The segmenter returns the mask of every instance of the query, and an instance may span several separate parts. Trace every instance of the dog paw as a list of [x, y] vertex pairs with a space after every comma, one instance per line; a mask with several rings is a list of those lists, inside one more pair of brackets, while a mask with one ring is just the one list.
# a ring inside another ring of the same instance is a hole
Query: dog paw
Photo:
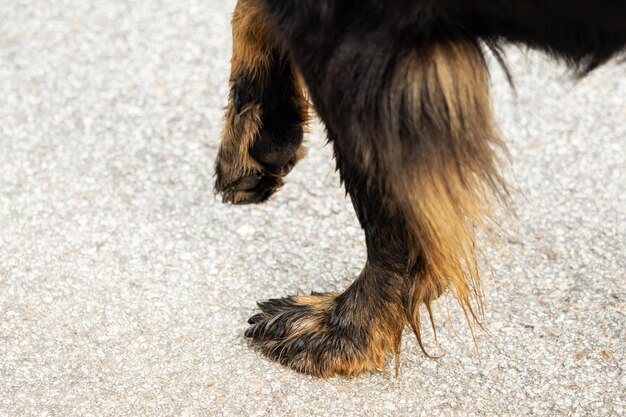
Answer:
[[289, 160], [281, 166], [273, 166], [261, 163], [255, 158], [250, 155], [244, 155], [238, 162], [228, 161], [219, 155], [216, 164], [216, 174], [215, 191], [221, 194], [223, 203], [231, 203], [236, 205], [261, 203], [267, 200], [279, 189], [284, 185], [284, 178], [298, 161], [307, 152], [303, 146], [294, 151]]
[[303, 131], [303, 120], [289, 102], [278, 104], [259, 99], [250, 92], [253, 87], [248, 85], [244, 88], [236, 84], [233, 88], [226, 116], [226, 124], [216, 162], [216, 174], [215, 191], [222, 194], [224, 203], [243, 204], [259, 203], [265, 201], [284, 184], [283, 179], [300, 159], [306, 155], [306, 150], [302, 143]]
[[344, 375], [353, 376], [365, 371], [384, 369], [387, 355], [398, 353], [400, 335], [396, 334], [389, 338], [375, 328], [375, 323], [366, 322], [338, 306], [338, 294], [314, 294], [307, 296], [295, 296], [258, 303], [261, 312], [248, 319], [250, 326], [245, 333], [253, 345], [269, 358], [297, 371], [320, 377], [330, 377], [336, 375]]
[[221, 193], [223, 202], [237, 205], [261, 203], [265, 201], [284, 184], [282, 177], [261, 171], [242, 176], [227, 184], [223, 183], [218, 180], [216, 183], [216, 191]]

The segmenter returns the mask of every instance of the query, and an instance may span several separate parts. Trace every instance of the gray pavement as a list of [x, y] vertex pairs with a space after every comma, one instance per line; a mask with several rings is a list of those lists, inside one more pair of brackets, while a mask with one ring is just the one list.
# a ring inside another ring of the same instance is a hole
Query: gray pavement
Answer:
[[301, 292], [343, 289], [365, 261], [363, 238], [349, 201], [344, 198], [322, 130], [316, 125], [308, 137], [311, 155], [292, 172], [284, 189], [268, 204], [252, 207], [225, 207], [212, 195], [212, 171], [227, 88], [230, 35], [228, 20], [234, 1], [201, 0], [154, 1], [0, 0], [0, 416], [179, 415], [198, 416], [517, 415], [622, 415], [626, 413], [625, 337], [626, 291], [626, 66], [608, 66], [575, 83], [563, 68], [535, 54], [510, 49], [509, 58], [519, 93], [515, 96], [496, 67], [493, 74], [495, 105], [512, 157], [506, 176], [513, 185], [516, 215], [500, 215], [505, 238], [487, 246], [488, 263], [484, 261], [488, 307], [486, 320], [490, 333], [477, 333], [481, 356], [477, 356], [468, 329], [454, 303], [442, 302], [438, 313], [440, 348], [428, 334], [425, 341], [434, 353], [446, 353], [440, 360], [425, 359], [410, 333], [405, 334], [401, 377], [374, 372], [355, 379], [337, 378], [321, 380], [297, 374], [264, 359], [247, 347], [243, 332], [256, 300]]

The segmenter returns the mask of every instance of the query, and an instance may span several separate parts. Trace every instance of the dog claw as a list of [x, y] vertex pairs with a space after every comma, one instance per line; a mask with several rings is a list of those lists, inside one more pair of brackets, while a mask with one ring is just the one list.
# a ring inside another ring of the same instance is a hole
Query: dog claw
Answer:
[[[254, 315], [248, 319], [248, 324], [253, 325], [258, 323], [264, 319], [265, 315], [261, 313], [259, 313]], [[247, 334], [245, 335], [248, 337], [249, 337]]]

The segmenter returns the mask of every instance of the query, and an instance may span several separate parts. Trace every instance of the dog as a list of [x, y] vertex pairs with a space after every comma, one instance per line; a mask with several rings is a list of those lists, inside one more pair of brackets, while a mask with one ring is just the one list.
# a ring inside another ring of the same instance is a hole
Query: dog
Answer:
[[500, 52], [504, 44], [518, 44], [541, 50], [569, 65], [581, 77], [609, 60], [623, 58], [626, 42], [626, 2], [621, 0], [543, 1], [518, 0], [238, 0], [232, 21], [234, 42], [229, 97], [223, 134], [216, 162], [216, 191], [222, 194], [224, 203], [243, 204], [264, 202], [283, 185], [283, 178], [306, 153], [302, 141], [311, 103], [326, 128], [340, 175], [365, 234], [368, 260], [358, 278], [342, 293], [318, 293], [259, 302], [260, 312], [250, 318], [246, 335], [266, 356], [300, 372], [317, 376], [352, 375], [384, 367], [387, 356], [399, 356], [402, 333], [408, 324], [426, 354], [421, 338], [420, 307], [431, 313], [431, 305], [445, 290], [456, 297], [468, 318], [479, 324], [482, 301], [479, 269], [476, 262], [477, 231], [489, 225], [488, 203], [495, 198], [507, 202], [506, 185], [498, 172], [503, 146], [491, 109], [486, 54], [491, 53], [507, 68]]

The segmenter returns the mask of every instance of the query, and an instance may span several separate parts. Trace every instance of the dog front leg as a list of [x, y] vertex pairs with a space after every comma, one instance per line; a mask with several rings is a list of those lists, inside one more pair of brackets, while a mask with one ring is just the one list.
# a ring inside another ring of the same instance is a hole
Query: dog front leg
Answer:
[[378, 14], [356, 20], [349, 7], [357, 5], [330, 0], [275, 2], [266, 0], [265, 4], [293, 59], [301, 70], [317, 112], [327, 127], [329, 140], [333, 143], [338, 169], [365, 233], [367, 248], [367, 263], [354, 283], [342, 293], [316, 294], [271, 300], [260, 304], [261, 312], [251, 318], [247, 336], [269, 357], [299, 371], [321, 376], [340, 374], [354, 375], [364, 371], [383, 367], [386, 355], [398, 355], [403, 328], [407, 325], [412, 328], [422, 349], [420, 311], [423, 305], [430, 313], [432, 304], [446, 289], [457, 298], [469, 321], [478, 319], [481, 302], [480, 278], [476, 256], [477, 240], [475, 228], [486, 225], [489, 194], [503, 193], [504, 184], [497, 170], [496, 148], [501, 146], [490, 107], [487, 69], [478, 41], [468, 38], [426, 37], [406, 40], [399, 36], [395, 18], [386, 23]]
[[307, 104], [303, 91], [303, 86], [289, 58], [282, 48], [274, 42], [260, 8], [255, 0], [239, 0], [232, 18], [233, 38], [233, 50], [231, 63], [230, 92], [221, 142], [216, 162], [216, 176], [215, 191], [222, 193], [224, 202], [236, 204], [258, 203], [264, 201], [283, 185], [283, 178], [306, 153], [303, 143], [303, 131], [307, 118]]

